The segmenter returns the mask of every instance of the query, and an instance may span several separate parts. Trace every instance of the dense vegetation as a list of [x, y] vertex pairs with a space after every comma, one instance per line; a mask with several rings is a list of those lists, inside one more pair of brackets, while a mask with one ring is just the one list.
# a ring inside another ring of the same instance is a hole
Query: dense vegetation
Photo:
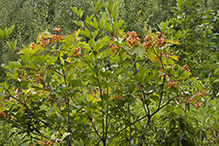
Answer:
[[73, 145], [77, 146], [88, 145], [152, 145], [175, 146], [218, 145], [219, 121], [218, 107], [219, 87], [219, 50], [218, 38], [219, 2], [210, 0], [101, 0], [55, 0], [25, 0], [19, 1], [1, 0], [0, 5], [0, 17], [4, 20], [0, 22], [0, 49], [2, 67], [0, 69], [0, 145]]

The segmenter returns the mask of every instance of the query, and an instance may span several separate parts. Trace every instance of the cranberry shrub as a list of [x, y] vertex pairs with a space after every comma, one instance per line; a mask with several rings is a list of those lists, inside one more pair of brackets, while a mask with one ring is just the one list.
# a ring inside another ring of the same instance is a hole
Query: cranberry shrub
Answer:
[[[152, 145], [181, 145], [180, 144], [194, 145], [195, 130], [186, 120], [186, 113], [189, 108], [197, 109], [202, 105], [201, 98], [204, 94], [204, 92], [197, 82], [196, 78], [190, 78], [190, 68], [186, 65], [180, 67], [178, 58], [170, 48], [171, 44], [178, 44], [177, 41], [170, 40], [160, 32], [153, 33], [149, 30], [145, 34], [145, 38], [139, 38], [137, 33], [133, 31], [127, 32], [123, 32], [122, 26], [124, 21], [117, 18], [119, 11], [119, 1], [114, 2], [101, 0], [95, 3], [96, 13], [82, 21], [83, 11], [75, 8], [71, 8], [80, 19], [73, 21], [82, 28], [74, 32], [74, 34], [62, 35], [62, 30], [55, 28], [50, 32], [46, 31], [38, 35], [36, 42], [32, 42], [29, 46], [25, 46], [16, 54], [18, 57], [17, 61], [12, 61], [7, 65], [3, 65], [7, 72], [8, 82], [4, 82], [0, 87], [2, 104], [1, 102], [1, 108], [0, 117], [5, 123], [17, 128], [18, 132], [35, 140], [40, 145]], [[11, 33], [2, 31], [1, 39], [7, 42], [7, 40], [4, 36]], [[10, 42], [7, 45], [14, 51], [16, 43]], [[164, 29], [166, 26], [162, 23]]]

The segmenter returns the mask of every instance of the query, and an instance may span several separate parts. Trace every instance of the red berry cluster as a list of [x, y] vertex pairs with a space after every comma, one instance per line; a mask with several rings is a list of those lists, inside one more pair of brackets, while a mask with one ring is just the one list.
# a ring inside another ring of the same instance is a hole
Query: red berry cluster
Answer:
[[127, 47], [128, 46], [129, 47], [133, 46], [137, 46], [140, 42], [140, 40], [137, 36], [137, 33], [134, 31], [126, 33], [128, 34], [128, 38], [126, 40], [128, 43]]
[[6, 115], [5, 112], [1, 111], [0, 112], [0, 118], [2, 118], [6, 119]]
[[49, 45], [50, 41], [50, 39], [44, 38], [42, 37], [40, 38], [41, 42], [40, 40], [40, 45], [45, 48], [45, 47]]
[[73, 56], [80, 56], [79, 51], [82, 49], [79, 47], [73, 50]]
[[[188, 104], [192, 101], [197, 101], [194, 105], [197, 107], [195, 108], [198, 108], [204, 104], [200, 101], [198, 101], [196, 99], [192, 97], [189, 97], [186, 102], [186, 104]], [[197, 96], [202, 97], [203, 95], [199, 92], [198, 92], [194, 95]]]
[[52, 142], [48, 141], [39, 141], [39, 143], [43, 146], [51, 146], [52, 144]]
[[111, 54], [112, 52], [112, 54], [116, 52], [114, 51], [116, 51], [120, 48], [118, 46], [114, 44], [115, 45], [110, 44]]
[[171, 89], [169, 88], [174, 88], [175, 87], [176, 89], [175, 85], [176, 85], [180, 82], [176, 81], [178, 82], [174, 81], [170, 81], [168, 84], [168, 88]]

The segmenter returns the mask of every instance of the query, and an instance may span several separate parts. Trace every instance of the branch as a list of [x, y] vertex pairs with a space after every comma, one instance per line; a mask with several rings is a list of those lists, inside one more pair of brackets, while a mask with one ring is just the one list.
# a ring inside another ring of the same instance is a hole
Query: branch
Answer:
[[[93, 121], [92, 117], [89, 116], [86, 110], [81, 110], [81, 111], [86, 113], [88, 117], [91, 122], [94, 129], [96, 133], [100, 139], [101, 142], [103, 139], [100, 135], [93, 122]], [[71, 104], [68, 104], [77, 109], [79, 108]]]
[[131, 123], [127, 126], [122, 129], [113, 136], [110, 141], [108, 145], [109, 146], [109, 145], [112, 141], [118, 134], [126, 129], [130, 126], [143, 119], [149, 116], [150, 115], [146, 115], [142, 117], [135, 121]]
[[[56, 102], [62, 116], [66, 122], [66, 125], [67, 123], [68, 125], [67, 120], [64, 115], [58, 102], [56, 99], [56, 95], [55, 98], [55, 102]], [[70, 130], [70, 131], [74, 139], [75, 139], [75, 138], [74, 134], [71, 129]]]
[[173, 100], [173, 98], [171, 99], [166, 103], [162, 106], [157, 108], [156, 112], [155, 110], [151, 115], [146, 115], [140, 118], [129, 125], [125, 127], [115, 134], [111, 139], [108, 145], [109, 146], [109, 145], [112, 141], [114, 137], [115, 139], [115, 135], [116, 136], [121, 132], [128, 128], [129, 126], [134, 124], [139, 121], [147, 117], [148, 117], [147, 125], [148, 125], [152, 116], [156, 114], [156, 113], [162, 109], [167, 105]]
[[52, 129], [55, 129], [47, 123], [41, 119], [35, 116], [33, 112], [28, 108], [28, 106], [15, 97], [10, 94], [8, 90], [7, 91], [8, 93], [10, 97], [11, 97], [20, 103], [25, 107], [26, 107], [26, 108], [30, 113], [32, 116], [33, 117], [40, 121], [41, 122], [48, 127]]
[[[54, 141], [54, 140], [53, 140], [50, 138], [46, 136], [39, 132], [37, 133], [30, 131], [31, 133], [36, 135], [41, 136], [52, 141]], [[55, 142], [60, 143], [62, 142], [61, 141], [55, 140], [55, 141]], [[64, 144], [66, 145], [68, 143], [61, 143]]]
[[160, 108], [162, 100], [163, 93], [165, 81], [165, 75], [163, 75], [163, 80], [161, 88], [161, 92], [160, 97], [158, 108]]

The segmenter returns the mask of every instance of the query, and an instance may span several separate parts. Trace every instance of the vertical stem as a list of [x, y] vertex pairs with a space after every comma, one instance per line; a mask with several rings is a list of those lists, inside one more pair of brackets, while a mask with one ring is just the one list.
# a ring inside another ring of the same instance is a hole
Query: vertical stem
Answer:
[[[108, 128], [108, 97], [106, 103], [107, 105], [106, 110], [106, 114], [105, 123], [106, 127], [105, 134], [106, 132], [105, 136], [107, 139], [107, 136], [108, 132], [107, 134]], [[107, 97], [109, 94], [109, 90], [107, 85]], [[106, 75], [106, 80], [108, 80], [108, 77]]]
[[102, 141], [104, 146], [106, 145], [105, 129], [104, 117], [105, 115], [103, 111], [104, 107], [104, 101], [102, 93], [102, 90], [99, 78], [99, 74], [98, 73], [96, 74], [99, 88], [100, 95], [102, 103], [102, 135], [103, 133], [102, 137]]
[[[130, 129], [129, 134], [129, 146], [131, 143], [131, 119], [129, 115], [129, 131]], [[128, 101], [128, 110], [130, 114], [130, 106], [129, 108], [130, 105]]]

